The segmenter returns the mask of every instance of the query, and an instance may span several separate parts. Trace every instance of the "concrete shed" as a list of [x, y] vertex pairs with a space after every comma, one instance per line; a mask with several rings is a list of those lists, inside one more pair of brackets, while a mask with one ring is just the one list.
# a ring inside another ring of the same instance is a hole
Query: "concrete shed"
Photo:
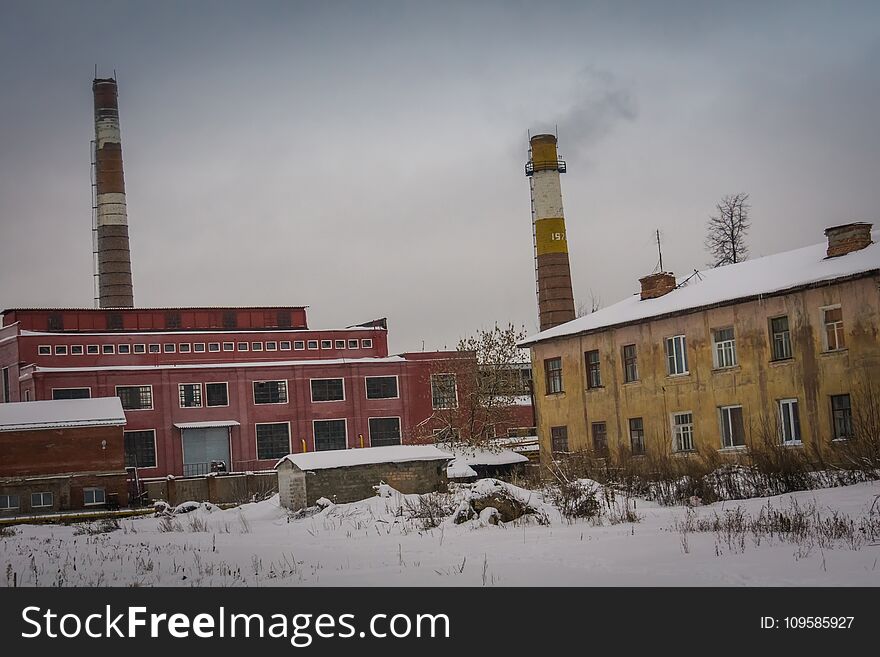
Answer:
[[322, 496], [336, 503], [345, 503], [372, 497], [375, 493], [374, 486], [382, 482], [406, 494], [420, 494], [437, 491], [445, 492], [447, 487], [446, 466], [452, 455], [433, 446], [399, 445], [378, 447], [291, 454], [282, 458], [276, 465], [281, 505], [292, 510], [298, 510], [315, 504]]

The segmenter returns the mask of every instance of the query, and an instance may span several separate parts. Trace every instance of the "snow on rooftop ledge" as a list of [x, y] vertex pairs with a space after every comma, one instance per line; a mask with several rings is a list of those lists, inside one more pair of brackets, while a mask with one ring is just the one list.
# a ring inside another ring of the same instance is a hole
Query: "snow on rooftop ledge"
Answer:
[[52, 428], [72, 428], [79, 427], [124, 425], [126, 421], [120, 399], [116, 397], [101, 398], [15, 402], [0, 404], [0, 431], [22, 431]]
[[787, 290], [803, 286], [880, 270], [880, 231], [872, 231], [873, 243], [863, 249], [833, 258], [826, 258], [827, 243], [821, 243], [802, 248], [703, 271], [680, 278], [676, 289], [658, 298], [641, 300], [638, 293], [613, 305], [531, 336], [517, 344], [526, 347], [544, 340], [602, 329], [665, 315]]
[[393, 446], [373, 447], [291, 454], [284, 457], [275, 465], [276, 470], [283, 462], [289, 462], [302, 470], [316, 470], [386, 463], [397, 463], [415, 461], [448, 460], [452, 459], [453, 455], [434, 446], [422, 445], [399, 445]]

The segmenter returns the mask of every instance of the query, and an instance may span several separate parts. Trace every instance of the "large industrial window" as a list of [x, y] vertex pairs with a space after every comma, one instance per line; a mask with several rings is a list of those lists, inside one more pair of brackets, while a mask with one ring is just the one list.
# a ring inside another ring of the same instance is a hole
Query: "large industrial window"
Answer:
[[598, 455], [607, 455], [608, 451], [607, 432], [607, 427], [605, 422], [594, 422], [591, 426], [592, 439], [594, 452]]
[[546, 394], [549, 395], [563, 392], [563, 380], [562, 363], [561, 358], [553, 358], [544, 360], [544, 364], [546, 383]]
[[791, 342], [789, 327], [789, 321], [787, 315], [770, 319], [770, 329], [773, 360], [785, 360], [792, 357]]
[[202, 405], [202, 395], [201, 384], [197, 383], [190, 383], [188, 384], [179, 384], [179, 402], [181, 408], [200, 408]]
[[398, 381], [396, 376], [388, 376], [384, 377], [366, 377], [366, 395], [367, 399], [389, 399], [398, 397]]
[[637, 352], [635, 344], [623, 345], [622, 351], [624, 368], [624, 381], [627, 383], [639, 380], [637, 360]]
[[369, 428], [370, 446], [374, 447], [394, 445], [399, 445], [401, 441], [400, 417], [389, 417], [387, 418], [369, 418]]
[[153, 408], [152, 397], [152, 386], [116, 386], [116, 395], [120, 398], [122, 405], [125, 410], [148, 410]]
[[585, 353], [585, 358], [587, 369], [587, 385], [588, 389], [602, 388], [600, 357], [598, 350], [593, 350]]
[[730, 327], [713, 331], [713, 344], [714, 366], [717, 368], [729, 368], [737, 365], [736, 346], [734, 335], [734, 329]]
[[838, 440], [843, 440], [852, 438], [854, 434], [853, 430], [852, 413], [850, 395], [831, 395], [833, 439]]
[[720, 407], [721, 432], [723, 448], [731, 448], [745, 445], [745, 436], [742, 407], [740, 406]]
[[101, 488], [83, 488], [84, 506], [100, 505], [105, 504], [106, 498], [105, 489]]
[[155, 430], [139, 430], [137, 431], [124, 431], [124, 441], [125, 467], [148, 468], [156, 467], [156, 453]]
[[631, 450], [633, 455], [644, 455], [646, 452], [645, 436], [644, 431], [643, 418], [629, 418], [629, 425], [631, 445]]
[[289, 423], [278, 423], [256, 424], [257, 459], [270, 459], [275, 460], [283, 457], [290, 453], [290, 428]]
[[347, 447], [346, 424], [345, 419], [339, 419], [335, 420], [317, 420], [313, 422], [314, 430], [315, 451], [319, 451], [339, 449], [344, 449]]
[[823, 309], [823, 318], [825, 330], [825, 347], [827, 351], [833, 351], [845, 349], [845, 338], [842, 315], [842, 310], [840, 307]]
[[311, 400], [314, 402], [340, 401], [344, 400], [344, 384], [342, 378], [334, 378], [330, 379], [311, 379]]
[[31, 508], [37, 508], [52, 507], [54, 504], [54, 496], [52, 492], [38, 492], [31, 494]]
[[253, 383], [254, 395], [254, 404], [278, 404], [287, 403], [288, 399], [287, 392], [287, 380], [280, 380], [278, 381], [262, 381]]
[[52, 400], [75, 399], [86, 399], [90, 398], [90, 388], [86, 387], [84, 388], [74, 388], [52, 389]]
[[205, 387], [206, 405], [210, 407], [219, 406], [228, 406], [228, 386], [226, 382], [216, 382], [214, 383], [206, 383]]
[[20, 508], [20, 499], [18, 495], [8, 494], [10, 495], [0, 495], [0, 510], [5, 510], [16, 509]]
[[453, 373], [444, 373], [440, 374], [431, 374], [431, 381], [432, 405], [433, 410], [453, 409], [458, 407], [457, 384], [456, 375]]
[[559, 426], [555, 427], [551, 427], [551, 447], [552, 453], [566, 453], [569, 451], [567, 430], [567, 426]]
[[678, 335], [666, 339], [667, 374], [671, 375], [688, 374], [688, 369], [686, 343], [686, 339], [684, 335]]
[[785, 399], [779, 401], [780, 423], [780, 434], [783, 445], [801, 444], [802, 443], [798, 409], [798, 401], [795, 399]]
[[691, 412], [685, 412], [683, 413], [674, 413], [672, 417], [673, 441], [673, 450], [676, 452], [685, 452], [694, 450], [694, 437], [693, 416]]

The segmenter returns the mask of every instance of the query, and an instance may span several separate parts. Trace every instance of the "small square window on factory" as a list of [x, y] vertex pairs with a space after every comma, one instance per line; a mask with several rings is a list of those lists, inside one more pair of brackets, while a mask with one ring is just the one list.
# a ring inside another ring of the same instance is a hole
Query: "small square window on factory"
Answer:
[[332, 341], [330, 340], [321, 340], [321, 349], [332, 349]]
[[288, 351], [291, 350], [291, 342], [289, 341], [281, 341], [280, 344], [280, 350], [284, 351]]
[[361, 342], [361, 347], [365, 349], [370, 349], [373, 347], [373, 343], [372, 339], [362, 339]]
[[208, 350], [211, 352], [218, 352], [222, 349], [220, 343], [209, 343], [208, 346]]
[[189, 343], [182, 343], [178, 344], [178, 352], [181, 353], [190, 353], [191, 351], [191, 344]]
[[318, 341], [316, 340], [309, 340], [308, 343], [308, 349], [310, 350], [314, 350], [318, 349]]
[[160, 353], [161, 351], [161, 346], [158, 344], [150, 344], [149, 347], [149, 353]]
[[83, 345], [73, 345], [70, 347], [70, 351], [71, 355], [83, 355], [84, 351], [84, 349]]
[[91, 355], [95, 355], [99, 354], [99, 346], [97, 345], [87, 345], [87, 354]]
[[249, 350], [249, 343], [245, 342], [238, 342], [237, 345], [237, 350], [241, 352], [245, 352]]
[[130, 354], [131, 352], [131, 345], [129, 344], [119, 344], [118, 347], [117, 352], [120, 354]]
[[114, 354], [115, 352], [115, 345], [111, 344], [106, 344], [102, 345], [102, 353], [108, 355]]
[[358, 347], [358, 340], [356, 339], [351, 339], [349, 340], [348, 341], [348, 349], [357, 349]]
[[163, 346], [163, 352], [166, 353], [175, 353], [176, 351], [176, 344], [174, 343], [165, 343]]
[[344, 340], [335, 340], [335, 349], [345, 349], [346, 347], [346, 341]]
[[268, 341], [265, 343], [265, 347], [267, 351], [276, 351], [277, 349], [277, 342], [273, 341]]
[[299, 341], [294, 341], [293, 346], [294, 350], [304, 350], [305, 348], [305, 342], [301, 340], [297, 340]]
[[194, 343], [193, 346], [193, 351], [198, 353], [202, 353], [206, 351], [206, 347], [205, 343]]
[[252, 342], [251, 345], [251, 350], [254, 351], [262, 351], [263, 349], [263, 343], [261, 342]]
[[51, 345], [39, 345], [38, 348], [38, 355], [47, 356], [52, 354], [52, 349]]
[[67, 345], [56, 345], [54, 349], [55, 356], [56, 355], [67, 355], [68, 351], [68, 349]]
[[236, 345], [232, 342], [224, 342], [223, 345], [223, 351], [225, 352], [229, 352], [234, 351]]
[[133, 345], [133, 353], [138, 354], [142, 354], [146, 353], [146, 345], [144, 344], [137, 344]]

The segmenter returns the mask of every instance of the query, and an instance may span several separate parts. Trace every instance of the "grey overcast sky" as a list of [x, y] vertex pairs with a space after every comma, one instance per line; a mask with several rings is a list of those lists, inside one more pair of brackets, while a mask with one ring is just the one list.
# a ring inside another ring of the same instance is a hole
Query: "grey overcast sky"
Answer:
[[821, 241], [824, 227], [853, 220], [876, 220], [880, 179], [880, 2], [383, 2], [2, 2], [0, 15], [0, 306], [93, 306], [89, 142], [93, 135], [91, 77], [118, 74], [136, 305], [308, 305], [312, 327], [340, 326], [388, 316], [392, 351], [454, 347], [458, 338], [498, 322], [537, 327], [526, 157], [527, 132], [558, 128], [562, 156], [569, 161], [563, 192], [576, 298], [587, 306], [592, 293], [605, 306], [637, 290], [637, 279], [656, 267], [655, 228], [662, 230], [665, 267], [681, 275], [705, 266], [704, 225], [720, 196], [741, 191], [751, 194], [753, 226], [749, 241], [753, 257]]

